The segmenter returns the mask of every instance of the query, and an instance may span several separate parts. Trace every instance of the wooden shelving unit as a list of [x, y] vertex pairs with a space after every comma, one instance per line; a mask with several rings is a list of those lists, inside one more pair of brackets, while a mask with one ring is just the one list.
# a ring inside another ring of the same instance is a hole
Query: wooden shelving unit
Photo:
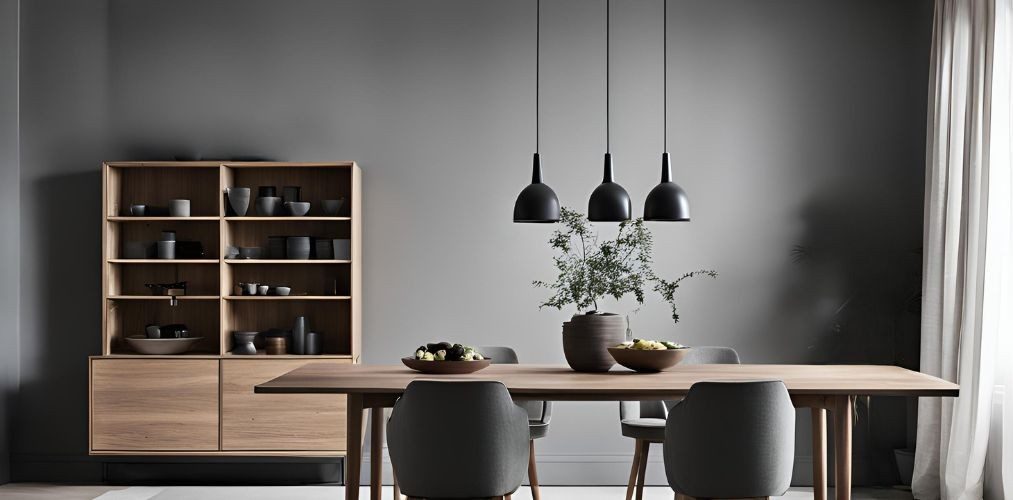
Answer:
[[[343, 398], [308, 395], [282, 399], [274, 395], [253, 395], [252, 387], [308, 362], [358, 363], [361, 346], [361, 172], [354, 162], [314, 163], [250, 162], [112, 162], [103, 164], [103, 302], [102, 355], [90, 359], [90, 452], [97, 455], [137, 454], [315, 456], [344, 454]], [[232, 331], [264, 331], [271, 328], [290, 329], [297, 315], [307, 317], [311, 329], [323, 336], [323, 355], [232, 355]], [[351, 259], [334, 260], [225, 259], [228, 246], [260, 246], [266, 251], [268, 235], [351, 239]], [[185, 323], [193, 336], [204, 337], [190, 353], [172, 356], [145, 356], [131, 350], [124, 337], [143, 334], [145, 324]], [[202, 259], [127, 259], [122, 248], [130, 241], [154, 242], [163, 230], [175, 230], [179, 241], [199, 241], [205, 250]], [[288, 185], [302, 186], [301, 200], [311, 202], [311, 212], [303, 217], [264, 217], [255, 215], [254, 202], [258, 186], [276, 186], [279, 192]], [[130, 205], [166, 206], [175, 198], [191, 199], [191, 217], [129, 216]], [[292, 296], [236, 296], [234, 287], [242, 281], [292, 287]], [[252, 198], [248, 216], [230, 216], [224, 189], [231, 187], [251, 187]], [[143, 284], [188, 281], [187, 296], [152, 296]], [[321, 199], [346, 199], [339, 217], [321, 214]]]

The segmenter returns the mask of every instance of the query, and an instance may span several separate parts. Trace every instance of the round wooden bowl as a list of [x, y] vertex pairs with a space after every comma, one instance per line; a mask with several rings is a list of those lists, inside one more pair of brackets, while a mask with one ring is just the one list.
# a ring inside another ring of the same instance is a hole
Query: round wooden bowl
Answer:
[[619, 364], [625, 367], [638, 372], [658, 372], [663, 371], [679, 363], [690, 349], [688, 348], [659, 350], [646, 350], [624, 349], [609, 346], [608, 351]]
[[418, 360], [412, 357], [405, 357], [401, 359], [404, 365], [414, 370], [428, 374], [466, 374], [473, 373], [485, 368], [490, 365], [492, 360], [488, 358], [482, 360], [470, 361], [430, 361]]

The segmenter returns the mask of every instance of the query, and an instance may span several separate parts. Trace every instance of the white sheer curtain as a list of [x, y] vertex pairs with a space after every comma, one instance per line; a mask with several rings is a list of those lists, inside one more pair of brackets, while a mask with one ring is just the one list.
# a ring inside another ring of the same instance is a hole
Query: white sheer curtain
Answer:
[[[1013, 392], [1007, 390], [1003, 409], [1007, 416], [993, 423], [993, 395], [1000, 392], [1010, 371], [1000, 369], [1013, 362], [1008, 337], [1013, 334], [1013, 181], [1011, 174], [1011, 150], [1013, 146], [1010, 68], [1013, 63], [1013, 0], [936, 0], [933, 32], [927, 153], [921, 367], [924, 372], [959, 382], [962, 391], [958, 399], [925, 398], [920, 401], [913, 494], [917, 499], [976, 500], [986, 495], [983, 481], [991, 427], [1004, 435], [990, 438], [1009, 443], [1013, 428], [1003, 428], [1002, 421], [1010, 422]], [[997, 469], [1009, 471], [1013, 448], [1007, 447], [987, 455], [1003, 459]], [[1012, 498], [1011, 477], [1006, 476], [1007, 491]], [[1002, 498], [1002, 492], [988, 491], [989, 497]]]

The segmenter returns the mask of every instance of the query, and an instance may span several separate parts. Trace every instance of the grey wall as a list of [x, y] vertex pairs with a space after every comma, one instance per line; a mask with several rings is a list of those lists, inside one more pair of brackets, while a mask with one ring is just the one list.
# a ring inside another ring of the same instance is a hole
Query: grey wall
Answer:
[[[534, 1], [216, 1], [92, 0], [56, 10], [63, 2], [47, 0], [26, 5], [24, 16], [22, 194], [27, 214], [22, 231], [22, 417], [16, 458], [41, 464], [82, 462], [86, 439], [86, 356], [99, 350], [98, 165], [104, 159], [255, 155], [291, 160], [356, 159], [364, 169], [365, 362], [390, 363], [422, 342], [438, 339], [514, 345], [525, 362], [561, 363], [560, 324], [573, 312], [536, 309], [545, 292], [531, 288], [530, 280], [552, 278], [547, 226], [510, 224], [513, 199], [527, 181], [533, 147]], [[670, 145], [676, 178], [692, 197], [693, 223], [654, 225], [658, 270], [667, 276], [703, 267], [719, 270], [719, 280], [689, 282], [681, 291], [683, 321], [673, 327], [666, 308], [653, 298], [631, 320], [636, 335], [737, 347], [747, 362], [844, 362], [917, 363], [908, 354], [918, 320], [905, 309], [908, 289], [917, 289], [917, 252], [920, 244], [925, 110], [932, 5], [922, 0], [788, 0], [670, 1]], [[599, 179], [604, 140], [604, 2], [543, 1], [542, 159], [546, 180], [567, 206], [582, 208]], [[658, 177], [661, 137], [661, 2], [613, 1], [613, 144], [618, 180], [631, 192], [637, 211]], [[619, 436], [615, 404], [559, 403], [549, 437], [539, 444], [540, 475], [549, 483], [624, 483], [633, 445]], [[858, 481], [893, 483], [889, 449], [906, 445], [905, 402], [883, 400], [864, 413], [858, 432]], [[807, 425], [800, 425], [799, 481], [808, 475]], [[629, 312], [632, 303], [606, 304], [610, 311]], [[660, 481], [658, 456], [651, 472]], [[72, 247], [75, 259], [59, 258]]]
[[[19, 0], [0, 0], [0, 213], [6, 214], [0, 220], [0, 234], [9, 235], [17, 234], [20, 221], [19, 213], [18, 102], [18, 14]], [[10, 424], [18, 383], [18, 287], [10, 285], [19, 282], [19, 246], [17, 238], [0, 238], [0, 283], [7, 284], [0, 288], [0, 315], [6, 327], [0, 329], [0, 385], [0, 484], [7, 482], [10, 476]]]

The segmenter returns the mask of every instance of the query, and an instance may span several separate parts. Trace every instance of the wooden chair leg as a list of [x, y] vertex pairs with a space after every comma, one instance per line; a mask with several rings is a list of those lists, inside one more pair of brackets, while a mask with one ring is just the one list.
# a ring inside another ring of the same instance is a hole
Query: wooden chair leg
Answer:
[[626, 500], [632, 500], [634, 489], [638, 475], [639, 463], [642, 446], [642, 441], [638, 439], [635, 442], [635, 450], [627, 489]]
[[537, 474], [535, 449], [534, 444], [534, 440], [529, 440], [529, 456], [528, 473], [531, 491], [533, 500], [540, 500], [540, 493]]
[[643, 440], [642, 451], [639, 461], [639, 475], [637, 483], [637, 489], [636, 500], [643, 500], [643, 490], [646, 478], [646, 469], [649, 453], [650, 445], [650, 441]]

